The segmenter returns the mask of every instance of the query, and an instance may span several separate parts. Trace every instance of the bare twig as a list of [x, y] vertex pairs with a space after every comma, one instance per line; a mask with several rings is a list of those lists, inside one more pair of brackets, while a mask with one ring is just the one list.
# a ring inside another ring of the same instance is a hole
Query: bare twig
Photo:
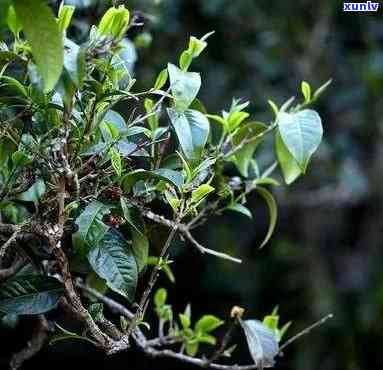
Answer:
[[4, 281], [18, 272], [26, 263], [26, 259], [24, 258], [19, 258], [9, 267], [4, 269], [0, 269], [0, 282], [2, 282]]
[[[160, 262], [156, 265], [155, 265], [150, 276], [147, 286], [141, 298], [139, 305], [126, 333], [128, 337], [134, 328], [137, 323], [138, 319], [140, 319], [144, 315], [148, 300], [154, 286], [158, 278], [159, 272], [161, 268]], [[160, 253], [159, 260], [163, 258], [166, 254], [177, 232], [178, 228], [176, 224], [171, 230], [165, 243]]]
[[180, 224], [176, 225], [176, 223], [160, 215], [155, 214], [151, 211], [143, 210], [143, 215], [148, 218], [157, 223], [159, 223], [168, 227], [171, 228], [177, 227], [182, 234], [203, 254], [209, 254], [223, 259], [232, 261], [241, 264], [242, 260], [231, 256], [227, 254], [210, 249], [203, 246], [194, 238], [189, 229], [189, 227], [193, 226], [193, 223], [189, 223], [188, 225]]
[[[19, 227], [15, 227], [13, 234], [10, 237], [0, 248], [0, 264], [1, 264], [3, 260], [7, 250], [16, 240], [17, 237], [20, 231], [20, 229]], [[16, 225], [11, 225], [14, 226]]]
[[328, 320], [333, 318], [333, 314], [329, 314], [324, 317], [318, 321], [303, 330], [286, 341], [280, 348], [279, 353], [282, 353], [283, 350], [292, 343], [294, 342], [301, 337], [307, 334], [308, 334], [314, 329], [324, 324]]

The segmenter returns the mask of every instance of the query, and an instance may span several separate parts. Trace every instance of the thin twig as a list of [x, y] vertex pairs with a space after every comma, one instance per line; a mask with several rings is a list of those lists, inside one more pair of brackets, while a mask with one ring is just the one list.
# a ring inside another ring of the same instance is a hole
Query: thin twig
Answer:
[[209, 254], [227, 260], [238, 263], [242, 263], [242, 260], [231, 256], [227, 254], [220, 252], [207, 248], [202, 245], [194, 238], [189, 229], [189, 225], [193, 226], [193, 223], [189, 223], [188, 225], [180, 224], [176, 225], [176, 223], [160, 215], [155, 214], [151, 211], [143, 210], [143, 215], [148, 218], [157, 223], [162, 224], [170, 228], [173, 228], [177, 226], [179, 230], [192, 244], [194, 246], [203, 254]]
[[324, 317], [308, 327], [303, 330], [289, 339], [280, 347], [279, 352], [280, 353], [288, 346], [292, 343], [294, 342], [301, 337], [309, 333], [314, 329], [322, 325], [327, 321], [330, 319], [332, 319], [334, 315], [333, 314], [329, 314]]
[[0, 251], [0, 264], [1, 264], [3, 260], [7, 250], [15, 241], [17, 237], [20, 232], [20, 228], [17, 228], [6, 242], [1, 246]]
[[[149, 297], [156, 282], [158, 278], [159, 273], [161, 266], [159, 262], [153, 269], [146, 288], [144, 292], [140, 301], [139, 306], [128, 328], [127, 333], [128, 337], [132, 331], [137, 323], [138, 319], [144, 315], [145, 308], [147, 304]], [[171, 230], [159, 256], [160, 261], [166, 254], [177, 232], [178, 227], [173, 227]]]

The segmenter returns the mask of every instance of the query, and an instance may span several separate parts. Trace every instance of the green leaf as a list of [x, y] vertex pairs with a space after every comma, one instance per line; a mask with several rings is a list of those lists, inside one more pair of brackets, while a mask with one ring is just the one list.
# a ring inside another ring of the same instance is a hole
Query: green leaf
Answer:
[[231, 159], [235, 164], [240, 172], [244, 177], [248, 177], [248, 173], [249, 165], [253, 157], [255, 151], [264, 138], [262, 132], [268, 129], [266, 125], [260, 122], [249, 122], [245, 127], [240, 128], [233, 138], [233, 146], [235, 147], [245, 140], [250, 141], [235, 153]]
[[322, 139], [323, 131], [321, 120], [317, 112], [308, 109], [295, 113], [289, 113], [281, 112], [278, 114], [277, 121], [281, 137], [287, 149], [297, 162], [304, 174], [311, 156], [317, 149]]
[[182, 70], [186, 72], [191, 64], [193, 57], [192, 52], [188, 50], [186, 50], [182, 52], [182, 53], [179, 60], [179, 65]]
[[116, 39], [121, 39], [124, 35], [129, 25], [130, 13], [128, 9], [126, 9], [124, 5], [120, 5], [118, 8], [114, 7], [109, 8], [102, 18], [100, 22], [98, 27], [98, 31], [99, 35], [104, 36], [111, 36]]
[[192, 203], [197, 203], [201, 201], [203, 199], [210, 193], [214, 191], [214, 188], [211, 186], [207, 184], [201, 184], [197, 189], [192, 192], [192, 196], [191, 199]]
[[212, 345], [216, 345], [216, 343], [217, 341], [215, 337], [209, 334], [203, 334], [200, 336], [198, 336], [198, 340], [200, 343], [204, 343]]
[[28, 93], [26, 87], [16, 79], [12, 77], [8, 76], [1, 76], [0, 74], [0, 79], [1, 81], [5, 81], [5, 83], [0, 86], [3, 87], [7, 86], [17, 91], [20, 95], [24, 97], [28, 97]]
[[214, 330], [223, 324], [224, 322], [216, 317], [212, 315], [204, 315], [203, 317], [199, 319], [195, 325], [195, 331], [198, 332], [204, 333], [208, 333]]
[[290, 327], [292, 323], [291, 320], [289, 323], [288, 321], [285, 325], [284, 324], [280, 330], [279, 328], [278, 339], [280, 342], [284, 336], [285, 335], [287, 331]]
[[61, 74], [63, 66], [63, 38], [55, 18], [51, 10], [44, 0], [13, 0], [17, 16], [23, 26], [23, 30], [31, 47], [33, 56], [39, 71], [44, 81], [46, 93], [51, 91], [55, 86]]
[[241, 111], [235, 111], [237, 112], [233, 112], [227, 117], [228, 127], [229, 132], [233, 132], [240, 124], [250, 116], [249, 113]]
[[147, 264], [148, 255], [149, 251], [149, 241], [147, 237], [142, 233], [138, 232], [134, 229], [131, 230], [132, 234], [132, 250], [136, 260], [138, 269], [138, 272], [141, 272]]
[[102, 294], [106, 294], [107, 290], [108, 292], [108, 287], [105, 280], [99, 277], [95, 272], [92, 271], [87, 274], [86, 279], [86, 285], [93, 289]]
[[166, 303], [167, 295], [167, 291], [163, 288], [161, 288], [157, 290], [154, 296], [154, 302], [157, 308], [158, 307], [162, 306]]
[[57, 334], [52, 337], [49, 342], [50, 345], [53, 345], [60, 341], [67, 340], [83, 340], [88, 342], [94, 345], [97, 345], [97, 343], [88, 338], [84, 336], [81, 336], [62, 327], [56, 323], [55, 324], [57, 327], [61, 332], [60, 334]]
[[265, 316], [263, 320], [263, 324], [273, 331], [274, 333], [278, 328], [279, 316], [275, 315], [267, 315], [269, 316]]
[[171, 108], [168, 108], [167, 111], [176, 134], [178, 141], [183, 152], [187, 159], [194, 161], [200, 159], [201, 156], [208, 139], [210, 127], [209, 122], [206, 116], [198, 111], [194, 110], [187, 110], [182, 114]]
[[302, 172], [298, 164], [294, 158], [290, 153], [286, 147], [280, 135], [278, 130], [275, 137], [275, 145], [277, 157], [282, 170], [283, 176], [285, 181], [288, 185], [294, 182], [302, 173]]
[[98, 244], [107, 232], [109, 228], [102, 220], [104, 216], [110, 213], [109, 207], [102, 203], [98, 201], [94, 201], [89, 204], [76, 220], [75, 222], [79, 228], [77, 232], [73, 236], [73, 242], [75, 247], [81, 250], [86, 253], [89, 248], [94, 247]]
[[105, 319], [103, 311], [104, 310], [104, 306], [103, 303], [95, 303], [91, 305], [90, 305], [88, 309], [88, 311], [89, 313], [96, 322], [103, 321], [101, 320]]
[[60, 32], [62, 32], [66, 31], [69, 26], [75, 10], [75, 6], [66, 5], [62, 2], [59, 8], [58, 19], [58, 24]]
[[129, 224], [131, 226], [139, 233], [143, 235], [145, 227], [144, 221], [140, 212], [138, 208], [133, 205], [129, 204], [128, 203], [125, 197], [121, 197], [120, 201], [122, 210], [123, 211], [123, 215], [125, 219]]
[[154, 102], [152, 99], [146, 98], [144, 101], [144, 107], [147, 115], [149, 115], [147, 119], [149, 124], [150, 129], [152, 132], [152, 133], [158, 128], [159, 122], [158, 118], [154, 110], [153, 111], [155, 103]]
[[177, 171], [172, 170], [163, 168], [164, 169], [159, 169], [152, 171], [148, 171], [141, 169], [133, 171], [124, 176], [122, 180], [123, 187], [125, 191], [129, 191], [134, 184], [140, 180], [151, 179], [163, 180], [175, 186], [180, 189], [183, 184], [183, 177], [181, 173]]
[[229, 210], [240, 213], [250, 218], [251, 220], [253, 217], [251, 211], [246, 207], [239, 203], [234, 203], [230, 205], [226, 208]]
[[109, 150], [109, 156], [110, 154], [112, 166], [114, 170], [119, 177], [121, 177], [122, 173], [122, 163], [121, 156], [118, 150], [113, 147]]
[[183, 314], [179, 314], [179, 318], [182, 326], [184, 330], [185, 329], [188, 329], [190, 327], [191, 323], [190, 317], [186, 316], [188, 315]]
[[278, 115], [279, 109], [277, 105], [272, 100], [268, 100], [268, 104], [269, 104], [272, 110], [276, 117]]
[[86, 71], [85, 60], [85, 51], [78, 45], [69, 39], [65, 37], [64, 44], [65, 47], [64, 52], [64, 68], [67, 73], [74, 84], [78, 87], [82, 86]]
[[193, 57], [194, 58], [198, 57], [207, 46], [207, 42], [201, 39], [199, 39], [195, 38], [197, 37], [191, 36], [189, 42], [189, 49], [192, 53]]
[[13, 168], [15, 168], [23, 166], [27, 164], [30, 160], [28, 155], [21, 151], [17, 151], [13, 153], [11, 157], [13, 165]]
[[186, 344], [186, 348], [185, 346], [186, 353], [190, 356], [194, 357], [198, 352], [199, 345], [198, 341], [194, 340], [195, 341], [188, 341]]
[[257, 191], [265, 200], [269, 209], [270, 217], [270, 219], [269, 226], [267, 234], [260, 247], [261, 248], [265, 246], [271, 237], [275, 228], [277, 220], [277, 206], [276, 202], [274, 198], [270, 192], [264, 188], [260, 187], [255, 188]]
[[2, 29], [6, 26], [8, 11], [9, 7], [11, 4], [11, 0], [0, 0], [0, 32], [4, 30]]
[[42, 179], [38, 179], [28, 190], [22, 193], [17, 195], [17, 199], [24, 201], [31, 202], [35, 202], [33, 203], [37, 204], [46, 191], [46, 187], [45, 183]]
[[303, 95], [305, 99], [306, 104], [307, 103], [310, 102], [311, 98], [311, 88], [309, 84], [305, 81], [303, 81], [301, 85], [302, 96]]
[[279, 353], [279, 348], [277, 340], [272, 331], [262, 323], [257, 320], [246, 320], [244, 321], [240, 320], [240, 323], [245, 333], [246, 338], [250, 353], [255, 363], [259, 369], [263, 369], [265, 367], [273, 367], [275, 362], [274, 359]]
[[166, 84], [168, 77], [168, 71], [166, 68], [162, 70], [157, 77], [156, 82], [155, 80], [154, 88], [155, 90], [159, 90]]
[[191, 104], [196, 97], [200, 89], [201, 85], [201, 78], [199, 74], [194, 72], [185, 72], [178, 68], [172, 64], [168, 64], [168, 70], [170, 82], [170, 86], [173, 96], [175, 100], [175, 109], [180, 112], [185, 111]]
[[105, 235], [98, 245], [91, 249], [88, 255], [88, 260], [93, 269], [101, 278], [105, 280], [109, 288], [125, 297], [131, 302], [133, 302], [136, 288], [138, 275], [137, 264], [133, 254], [126, 240], [115, 230], [112, 229], [105, 234]]
[[63, 289], [60, 283], [53, 278], [36, 275], [26, 275], [13, 278], [0, 286], [0, 311], [6, 314], [31, 315], [44, 313], [54, 309], [57, 305], [59, 299], [63, 294]]
[[15, 37], [17, 38], [22, 29], [22, 26], [17, 17], [15, 10], [13, 6], [10, 6], [8, 10], [7, 19], [7, 23], [9, 28]]

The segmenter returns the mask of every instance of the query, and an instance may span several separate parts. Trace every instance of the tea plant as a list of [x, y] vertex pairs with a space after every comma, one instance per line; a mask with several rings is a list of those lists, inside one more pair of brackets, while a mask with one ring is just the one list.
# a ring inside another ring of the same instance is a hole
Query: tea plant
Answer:
[[[277, 206], [269, 187], [280, 185], [272, 174], [279, 168], [287, 185], [306, 172], [311, 157], [322, 140], [322, 126], [319, 114], [310, 108], [329, 83], [315, 91], [304, 81], [301, 86], [304, 101], [294, 105], [293, 97], [280, 107], [270, 100], [271, 122], [264, 123], [251, 119], [246, 110], [249, 103], [234, 99], [230, 107], [219, 114], [209, 114], [197, 96], [201, 86], [201, 74], [189, 71], [194, 59], [199, 57], [207, 46], [208, 34], [201, 38], [191, 37], [177, 64], [169, 63], [159, 74], [152, 88], [146, 91], [137, 91], [126, 57], [128, 42], [125, 35], [130, 28], [139, 25], [137, 18], [122, 5], [110, 8], [97, 25], [92, 27], [87, 41], [80, 46], [66, 36], [75, 8], [61, 4], [57, 18], [43, 0], [1, 1], [0, 23], [8, 26], [11, 36], [0, 45], [0, 239], [0, 313], [4, 324], [17, 323], [17, 317], [24, 314], [36, 323], [29, 346], [12, 356], [10, 368], [15, 369], [43, 347], [48, 338], [52, 344], [62, 340], [82, 339], [90, 342], [110, 355], [126, 350], [132, 344], [152, 357], [169, 357], [203, 367], [246, 370], [273, 366], [276, 358], [288, 344], [313, 328], [309, 328], [279, 346], [290, 323], [280, 326], [277, 308], [261, 321], [244, 319], [244, 309], [233, 307], [226, 322], [212, 315], [204, 315], [193, 323], [189, 304], [183, 313], [175, 313], [167, 302], [167, 292], [162, 288], [154, 291], [159, 274], [163, 272], [174, 282], [169, 256], [173, 241], [177, 237], [207, 258], [218, 258], [234, 263], [242, 263], [241, 259], [201, 244], [193, 231], [212, 216], [235, 211], [239, 217], [252, 217], [251, 211], [245, 206], [248, 195], [254, 193], [265, 201], [270, 213], [269, 229], [260, 248], [269, 242], [277, 221]], [[230, 336], [237, 326], [243, 328], [253, 362], [242, 367], [221, 362], [235, 350]], [[264, 168], [258, 165], [255, 154], [266, 137], [274, 137], [275, 161]], [[84, 327], [82, 334], [65, 329], [59, 312], [69, 314]], [[145, 320], [145, 312], [152, 307], [158, 316], [158, 329], [153, 331]], [[225, 324], [226, 329], [218, 344], [214, 331]], [[201, 354], [200, 344], [210, 345], [213, 349], [205, 355]], [[162, 241], [160, 230], [167, 229], [167, 237]], [[162, 243], [159, 252], [149, 246]]]

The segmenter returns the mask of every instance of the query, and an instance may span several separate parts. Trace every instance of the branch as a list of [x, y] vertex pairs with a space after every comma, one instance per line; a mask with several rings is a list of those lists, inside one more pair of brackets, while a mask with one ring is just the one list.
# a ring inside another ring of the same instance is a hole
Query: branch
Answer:
[[0, 282], [2, 282], [4, 281], [18, 272], [26, 263], [26, 259], [24, 258], [19, 258], [9, 267], [4, 269], [0, 269]]
[[223, 259], [232, 261], [238, 263], [242, 263], [242, 260], [231, 256], [227, 254], [216, 251], [205, 247], [200, 244], [192, 235], [190, 231], [190, 227], [191, 227], [195, 224], [192, 222], [187, 225], [183, 224], [178, 224], [173, 221], [169, 220], [164, 217], [160, 215], [154, 214], [152, 211], [142, 210], [144, 216], [149, 219], [155, 222], [171, 228], [177, 227], [179, 230], [191, 243], [194, 246], [203, 254], [209, 254]]
[[333, 318], [333, 314], [328, 314], [328, 315], [324, 317], [318, 321], [308, 327], [289, 339], [280, 347], [279, 351], [280, 355], [284, 349], [292, 343], [294, 342], [301, 337], [307, 334], [308, 334], [314, 329], [324, 324], [328, 320]]
[[[149, 297], [156, 282], [158, 278], [161, 267], [160, 263], [155, 265], [152, 271], [147, 287], [144, 292], [141, 298], [139, 305], [135, 314], [131, 321], [126, 334], [128, 337], [134, 328], [137, 323], [138, 319], [144, 315]], [[160, 254], [159, 259], [163, 258], [167, 252], [177, 232], [178, 228], [175, 224], [170, 233], [162, 249]]]
[[233, 262], [240, 263], [242, 263], [242, 260], [231, 256], [227, 254], [210, 249], [203, 246], [197, 241], [195, 239], [190, 232], [188, 227], [181, 227], [180, 229], [181, 231], [192, 244], [203, 254], [208, 254], [213, 255], [222, 259], [229, 260]]

